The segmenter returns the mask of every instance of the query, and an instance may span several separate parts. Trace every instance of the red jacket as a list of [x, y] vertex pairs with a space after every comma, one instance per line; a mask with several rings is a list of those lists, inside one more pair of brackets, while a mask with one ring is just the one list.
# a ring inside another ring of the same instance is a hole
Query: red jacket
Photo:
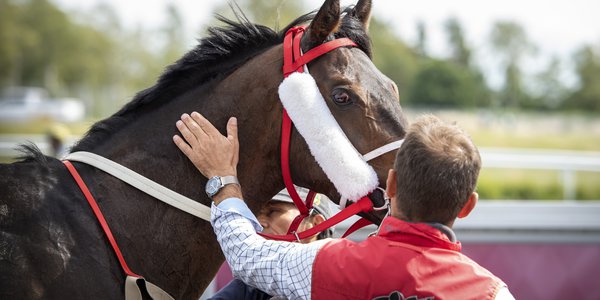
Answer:
[[423, 223], [408, 223], [392, 217], [387, 217], [381, 225], [379, 234], [359, 243], [344, 239], [335, 240], [324, 245], [318, 253], [313, 264], [312, 289], [311, 298], [315, 300], [322, 299], [407, 299], [413, 300], [432, 299], [494, 299], [499, 289], [505, 285], [501, 280], [460, 252], [461, 247], [460, 242], [452, 242], [439, 230]]

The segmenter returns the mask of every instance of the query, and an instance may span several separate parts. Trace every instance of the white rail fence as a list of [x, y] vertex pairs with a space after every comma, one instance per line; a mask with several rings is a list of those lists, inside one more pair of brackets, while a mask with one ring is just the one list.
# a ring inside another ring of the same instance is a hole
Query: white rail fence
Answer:
[[562, 182], [564, 188], [563, 197], [564, 200], [570, 200], [575, 199], [576, 189], [577, 172], [600, 172], [600, 152], [571, 151], [557, 150], [525, 149], [491, 148], [481, 148], [480, 151], [482, 158], [483, 168], [527, 169], [538, 170], [549, 170], [561, 172]]
[[[569, 200], [575, 199], [576, 192], [577, 172], [600, 172], [600, 152], [569, 151], [557, 150], [523, 149], [495, 148], [480, 148], [480, 152], [482, 157], [483, 168], [523, 169], [542, 170], [548, 170], [561, 172], [562, 183], [564, 188], [563, 200]], [[19, 154], [16, 150], [19, 144], [27, 142], [33, 142], [45, 153], [49, 153], [49, 146], [44, 135], [0, 135], [0, 157], [13, 157]], [[72, 143], [76, 140], [73, 138], [68, 142]]]
[[[489, 200], [487, 201], [479, 201], [472, 213], [466, 218], [457, 220], [453, 228], [462, 243], [526, 243], [579, 244], [600, 243], [600, 201], [565, 202], [555, 201], [539, 201]], [[363, 240], [378, 228], [374, 225], [370, 225], [349, 236], [353, 240]], [[335, 226], [335, 237], [340, 236], [359, 218], [355, 216]]]
[[[516, 243], [529, 242], [572, 243], [600, 243], [600, 201], [532, 201], [502, 200], [500, 201], [480, 201], [472, 214], [467, 218], [458, 220], [454, 227], [462, 241], [471, 242], [503, 242]], [[480, 148], [484, 168], [530, 169], [560, 171], [565, 189], [564, 199], [574, 199], [577, 173], [582, 171], [591, 172], [600, 172], [600, 152], [584, 152], [549, 150]], [[48, 153], [49, 146], [43, 135], [0, 135], [0, 157], [13, 157], [19, 154], [15, 149], [20, 144], [29, 141], [35, 143], [43, 152]], [[351, 239], [362, 240], [371, 232], [375, 230], [375, 226], [369, 226], [352, 235]], [[352, 223], [355, 218], [336, 225], [336, 235], [341, 235]]]

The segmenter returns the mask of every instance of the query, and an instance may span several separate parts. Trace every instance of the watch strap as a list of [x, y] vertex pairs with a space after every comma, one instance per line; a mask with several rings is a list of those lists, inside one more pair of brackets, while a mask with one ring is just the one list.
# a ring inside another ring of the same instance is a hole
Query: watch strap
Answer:
[[240, 184], [236, 176], [235, 176], [229, 175], [231, 176], [224, 176], [220, 177], [221, 183], [221, 187], [223, 187], [228, 184], [235, 184], [240, 185]]

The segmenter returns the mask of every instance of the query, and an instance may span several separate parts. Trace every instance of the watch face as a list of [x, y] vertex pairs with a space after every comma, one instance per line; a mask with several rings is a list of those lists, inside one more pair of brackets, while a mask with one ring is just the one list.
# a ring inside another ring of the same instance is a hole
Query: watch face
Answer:
[[206, 185], [206, 193], [210, 196], [211, 196], [218, 192], [221, 187], [221, 182], [219, 177], [214, 177], [210, 178]]

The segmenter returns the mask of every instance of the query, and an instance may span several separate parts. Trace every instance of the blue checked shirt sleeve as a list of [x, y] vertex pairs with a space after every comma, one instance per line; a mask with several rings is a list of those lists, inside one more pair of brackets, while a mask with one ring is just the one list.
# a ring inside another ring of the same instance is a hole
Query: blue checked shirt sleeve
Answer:
[[318, 251], [328, 239], [305, 244], [266, 240], [257, 234], [262, 228], [259, 223], [242, 200], [235, 198], [229, 198], [220, 203], [219, 206], [211, 205], [211, 221], [216, 235], [234, 276], [249, 284], [271, 295], [291, 299], [310, 299], [311, 289], [312, 266]]

